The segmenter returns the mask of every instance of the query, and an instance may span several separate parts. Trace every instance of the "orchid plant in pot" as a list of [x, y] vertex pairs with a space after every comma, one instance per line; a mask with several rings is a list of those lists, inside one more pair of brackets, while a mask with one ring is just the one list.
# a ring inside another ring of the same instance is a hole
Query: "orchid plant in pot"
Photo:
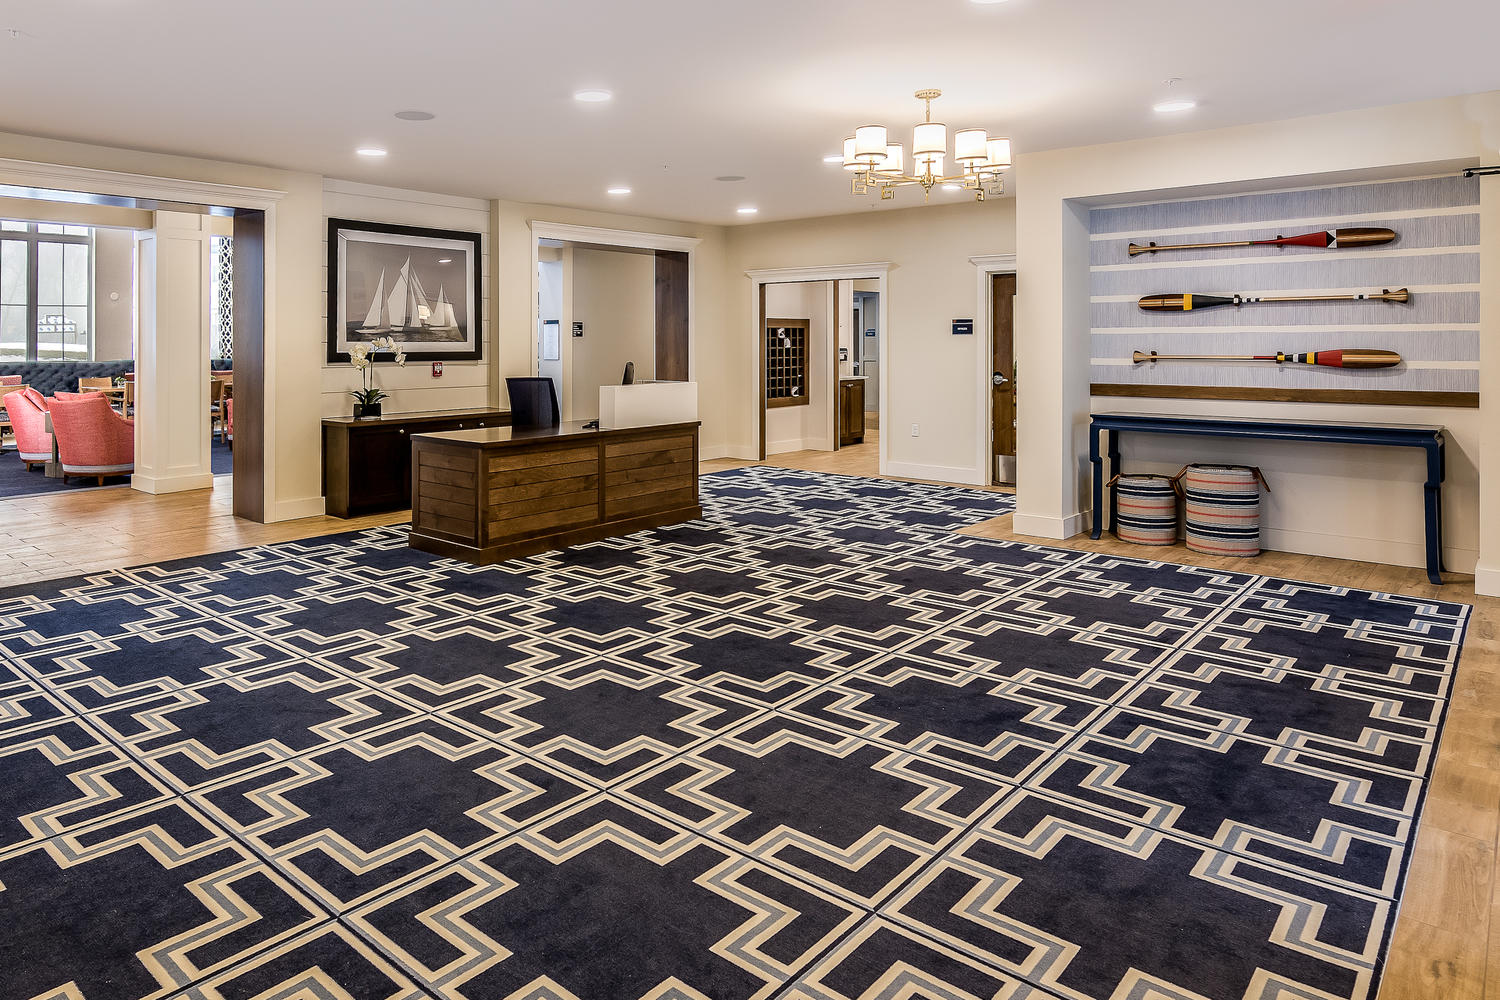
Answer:
[[406, 357], [403, 345], [399, 345], [390, 337], [380, 337], [370, 341], [360, 341], [349, 344], [350, 363], [361, 373], [362, 388], [348, 392], [355, 400], [353, 416], [357, 418], [371, 418], [381, 416], [381, 402], [389, 394], [373, 385], [375, 361], [381, 352], [388, 352], [397, 366], [405, 367]]

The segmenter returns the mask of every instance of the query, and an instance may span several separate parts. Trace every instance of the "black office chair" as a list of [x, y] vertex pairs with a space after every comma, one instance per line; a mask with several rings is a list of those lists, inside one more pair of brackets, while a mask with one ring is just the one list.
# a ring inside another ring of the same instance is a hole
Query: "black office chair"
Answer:
[[560, 425], [560, 411], [554, 383], [549, 377], [507, 377], [506, 382], [511, 410], [511, 427], [518, 429], [533, 429]]

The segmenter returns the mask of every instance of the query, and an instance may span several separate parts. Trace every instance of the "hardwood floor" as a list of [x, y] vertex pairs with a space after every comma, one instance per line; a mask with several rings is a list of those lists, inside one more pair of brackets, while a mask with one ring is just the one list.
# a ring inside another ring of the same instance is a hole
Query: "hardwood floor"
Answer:
[[[1474, 614], [1451, 696], [1448, 718], [1429, 791], [1380, 996], [1381, 1000], [1477, 1000], [1487, 995], [1500, 999], [1500, 898], [1495, 877], [1500, 818], [1500, 599], [1475, 596], [1472, 578], [1450, 575], [1446, 586], [1434, 588], [1419, 569], [1272, 552], [1248, 561], [1201, 556], [1183, 547], [1144, 548], [1106, 537], [1095, 543], [1083, 535], [1062, 542], [1016, 535], [1007, 516], [967, 529], [971, 534], [1243, 571], [1473, 604]], [[220, 479], [212, 490], [155, 497], [121, 488], [0, 501], [0, 587], [408, 520], [408, 511], [348, 520], [320, 517], [263, 526], [232, 517], [228, 481]], [[873, 477], [878, 470], [878, 433], [870, 433], [865, 443], [832, 453], [805, 452], [777, 455], [767, 465]], [[708, 472], [761, 463], [714, 459], [701, 465]]]

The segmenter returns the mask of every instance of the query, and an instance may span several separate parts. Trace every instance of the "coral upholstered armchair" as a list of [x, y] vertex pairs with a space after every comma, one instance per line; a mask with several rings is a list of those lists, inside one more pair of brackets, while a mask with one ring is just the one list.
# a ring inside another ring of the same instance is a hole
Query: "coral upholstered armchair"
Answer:
[[15, 433], [19, 456], [28, 470], [36, 465], [44, 464], [52, 459], [52, 435], [46, 431], [45, 420], [47, 405], [44, 396], [32, 389], [27, 388], [6, 395], [6, 408]]
[[134, 468], [134, 422], [117, 414], [103, 395], [85, 394], [71, 398], [74, 394], [58, 393], [53, 398], [49, 407], [65, 482], [71, 476], [92, 476], [103, 486], [105, 476], [129, 474]]

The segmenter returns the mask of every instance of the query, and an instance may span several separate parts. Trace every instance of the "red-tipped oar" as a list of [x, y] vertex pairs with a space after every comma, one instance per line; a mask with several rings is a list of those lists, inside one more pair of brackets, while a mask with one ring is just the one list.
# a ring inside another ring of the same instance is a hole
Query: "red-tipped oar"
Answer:
[[1144, 253], [1155, 253], [1159, 251], [1247, 247], [1255, 246], [1298, 247], [1329, 249], [1361, 248], [1386, 244], [1395, 240], [1397, 234], [1392, 229], [1376, 227], [1355, 227], [1314, 232], [1291, 237], [1279, 236], [1274, 239], [1167, 245], [1159, 245], [1154, 242], [1143, 245], [1132, 243], [1128, 246], [1128, 254], [1132, 257]]
[[1220, 362], [1268, 361], [1279, 363], [1303, 364], [1336, 368], [1365, 369], [1389, 368], [1401, 364], [1401, 355], [1391, 351], [1366, 349], [1345, 349], [1302, 353], [1279, 353], [1267, 355], [1176, 355], [1137, 351], [1133, 352], [1133, 360], [1135, 364], [1160, 361], [1211, 361]]
[[1224, 306], [1241, 306], [1246, 304], [1331, 301], [1383, 301], [1403, 304], [1410, 300], [1410, 292], [1405, 288], [1395, 290], [1385, 289], [1378, 293], [1371, 292], [1365, 293], [1287, 296], [1206, 295], [1197, 293], [1173, 293], [1144, 296], [1139, 301], [1139, 307], [1144, 310], [1157, 311], [1186, 311]]

